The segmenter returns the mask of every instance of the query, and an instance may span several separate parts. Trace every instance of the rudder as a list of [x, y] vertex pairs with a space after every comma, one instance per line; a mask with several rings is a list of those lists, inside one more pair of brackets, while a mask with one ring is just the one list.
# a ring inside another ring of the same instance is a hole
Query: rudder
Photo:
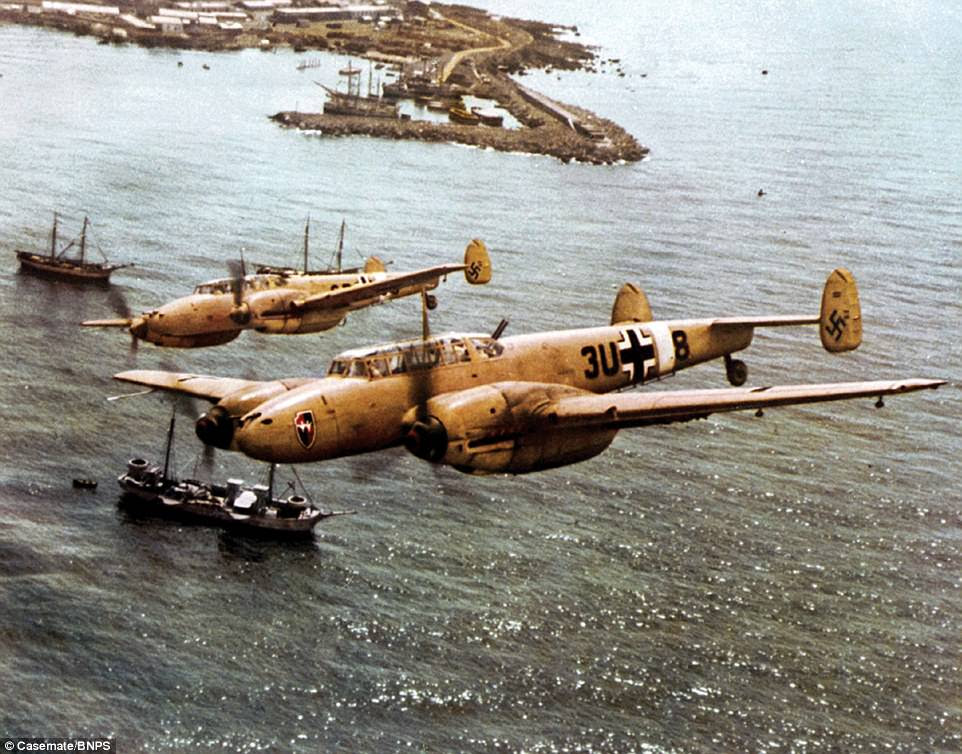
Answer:
[[479, 285], [488, 283], [491, 279], [492, 271], [490, 259], [485, 245], [480, 239], [473, 239], [466, 247], [464, 259], [465, 268], [464, 272], [466, 280], [471, 284]]
[[611, 320], [612, 325], [631, 322], [648, 322], [653, 320], [651, 308], [645, 293], [638, 286], [626, 282], [618, 292], [612, 309]]
[[820, 314], [820, 337], [824, 348], [829, 352], [836, 353], [854, 350], [862, 343], [862, 325], [859, 298], [856, 283], [851, 272], [843, 268], [836, 268], [827, 278], [823, 292]]

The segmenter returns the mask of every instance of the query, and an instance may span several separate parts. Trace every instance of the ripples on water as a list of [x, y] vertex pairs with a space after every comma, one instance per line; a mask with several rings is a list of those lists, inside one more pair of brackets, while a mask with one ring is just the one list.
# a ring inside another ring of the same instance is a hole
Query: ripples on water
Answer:
[[[357, 314], [330, 334], [286, 339], [243, 336], [227, 347], [183, 354], [144, 346], [131, 355], [123, 338], [76, 329], [77, 320], [111, 315], [117, 296], [9, 273], [0, 276], [4, 360], [0, 365], [0, 564], [4, 735], [115, 734], [126, 750], [481, 751], [955, 751], [961, 746], [959, 431], [960, 158], [959, 19], [940, 7], [785, 6], [760, 15], [755, 4], [618, 5], [591, 19], [579, 4], [541, 3], [523, 8], [490, 0], [492, 10], [577, 24], [606, 57], [620, 57], [627, 75], [535, 74], [528, 84], [623, 123], [654, 151], [646, 163], [604, 169], [449, 146], [325, 138], [279, 130], [264, 116], [281, 109], [318, 105], [315, 77], [336, 81], [337, 58], [305, 76], [291, 53], [218, 55], [103, 47], [83, 38], [0, 27], [1, 226], [4, 246], [44, 245], [51, 209], [63, 210], [68, 233], [90, 212], [96, 236], [111, 256], [140, 264], [117, 275], [115, 288], [136, 311], [185, 292], [195, 281], [223, 274], [229, 258], [294, 262], [304, 217], [311, 212], [316, 255], [325, 262], [342, 216], [348, 223], [348, 255], [378, 252], [404, 269], [458, 257], [467, 239], [481, 235], [493, 250], [497, 278], [480, 296], [453, 279], [442, 288], [434, 328], [490, 330], [505, 315], [513, 333], [607, 321], [614, 292], [625, 278], [642, 282], [659, 317], [812, 311], [825, 273], [838, 263], [852, 268], [861, 285], [867, 337], [860, 351], [829, 359], [810, 332], [760, 332], [748, 356], [754, 384], [919, 375], [953, 380], [937, 393], [892, 399], [884, 412], [862, 403], [718, 417], [684, 426], [622, 433], [608, 453], [578, 466], [528, 477], [475, 479], [420, 463], [400, 451], [306, 467], [300, 473], [328, 504], [360, 512], [328, 523], [304, 546], [253, 541], [212, 529], [131, 517], [117, 508], [110, 480], [132, 453], [159, 455], [169, 404], [156, 397], [105, 404], [113, 372], [132, 366], [272, 377], [323, 371], [331, 355], [349, 346], [416, 334], [418, 305], [412, 300]], [[177, 467], [190, 473], [198, 453], [184, 404], [177, 439]], [[679, 375], [661, 387], [723, 386], [723, 369], [709, 366]], [[215, 475], [257, 477], [257, 468], [221, 452]], [[103, 483], [94, 495], [68, 490], [70, 477], [91, 474]]]

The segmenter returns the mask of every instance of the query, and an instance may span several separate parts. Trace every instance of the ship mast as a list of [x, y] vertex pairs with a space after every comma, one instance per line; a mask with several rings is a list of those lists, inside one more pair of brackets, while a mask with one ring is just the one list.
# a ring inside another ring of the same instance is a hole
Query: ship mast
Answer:
[[342, 219], [336, 255], [337, 272], [341, 272], [342, 268], [342, 254], [344, 237], [346, 225], [346, 222]]
[[82, 267], [85, 260], [86, 233], [88, 225], [88, 218], [89, 217], [85, 216], [81, 235], [81, 248], [80, 261]]
[[51, 235], [51, 241], [50, 256], [54, 260], [56, 253], [57, 220], [58, 218], [56, 211], [53, 214], [53, 225]]
[[308, 268], [308, 257], [309, 235], [310, 214], [308, 217], [305, 226], [303, 246], [303, 257], [304, 255], [303, 269], [306, 275]]
[[163, 479], [167, 481], [170, 461], [175, 423], [175, 412], [172, 412], [172, 414], [168, 430], [163, 474]]

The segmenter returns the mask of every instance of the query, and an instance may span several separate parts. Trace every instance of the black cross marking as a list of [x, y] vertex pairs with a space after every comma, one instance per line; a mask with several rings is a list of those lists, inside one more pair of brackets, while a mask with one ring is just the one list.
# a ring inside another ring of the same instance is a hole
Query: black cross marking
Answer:
[[837, 342], [839, 341], [844, 333], [847, 317], [839, 314], [837, 310], [833, 310], [829, 318], [832, 326], [826, 328], [826, 332]]
[[643, 334], [639, 338], [639, 330], [634, 328], [622, 329], [622, 341], [619, 345], [620, 354], [622, 365], [622, 370], [628, 372], [631, 382], [643, 382], [648, 374], [646, 368], [649, 364], [653, 370], [655, 364], [655, 352], [650, 338]]

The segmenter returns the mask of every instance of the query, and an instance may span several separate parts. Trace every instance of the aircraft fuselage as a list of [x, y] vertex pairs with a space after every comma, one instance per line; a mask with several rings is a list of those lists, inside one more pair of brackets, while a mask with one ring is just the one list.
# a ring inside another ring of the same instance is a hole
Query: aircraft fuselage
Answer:
[[308, 462], [373, 451], [401, 443], [406, 419], [410, 411], [435, 396], [501, 381], [559, 384], [594, 393], [610, 392], [662, 378], [674, 372], [748, 347], [754, 333], [752, 326], [716, 328], [710, 320], [677, 320], [570, 330], [506, 337], [496, 341], [483, 335], [448, 335], [432, 339], [346, 352], [334, 360], [329, 376], [303, 385], [262, 403], [241, 419], [232, 446], [257, 459], [285, 463]]

